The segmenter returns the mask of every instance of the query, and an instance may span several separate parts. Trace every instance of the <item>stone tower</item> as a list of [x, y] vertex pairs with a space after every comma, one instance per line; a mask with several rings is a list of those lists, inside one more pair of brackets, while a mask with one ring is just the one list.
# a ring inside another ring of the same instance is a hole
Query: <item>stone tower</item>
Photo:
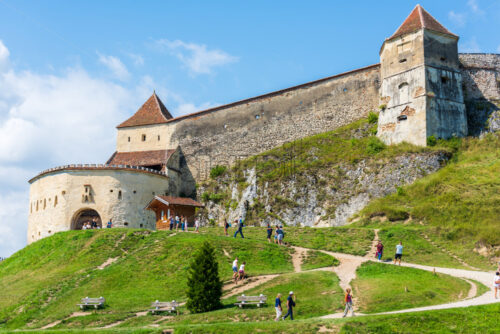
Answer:
[[380, 53], [382, 88], [381, 86], [381, 104], [385, 105], [379, 116], [378, 135], [386, 144], [396, 144], [402, 142], [407, 142], [422, 146], [426, 146], [428, 137], [443, 138], [458, 137], [467, 135], [467, 120], [462, 87], [462, 78], [459, 66], [457, 46], [458, 37], [450, 32], [419, 5], [417, 5], [396, 32], [383, 43]]

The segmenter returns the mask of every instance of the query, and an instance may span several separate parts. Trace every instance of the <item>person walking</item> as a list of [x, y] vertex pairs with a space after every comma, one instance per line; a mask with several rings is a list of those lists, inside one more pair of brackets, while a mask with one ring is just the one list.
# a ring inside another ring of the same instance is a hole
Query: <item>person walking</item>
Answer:
[[240, 220], [238, 221], [238, 225], [237, 229], [238, 228], [234, 235], [234, 238], [236, 238], [237, 234], [240, 233], [242, 239], [243, 238], [244, 238], [242, 231], [243, 226], [244, 226], [241, 218], [240, 216]]
[[495, 295], [495, 299], [497, 299], [497, 293], [500, 292], [500, 272], [496, 272], [496, 274], [494, 278], [494, 283]]
[[278, 231], [277, 229], [278, 237], [278, 244], [281, 245], [282, 245], [284, 234], [283, 229], [282, 231], [282, 226], [279, 226]]
[[238, 258], [236, 257], [232, 264], [233, 276], [233, 280], [235, 281], [235, 285], [237, 283], [238, 273]]
[[293, 306], [294, 308], [296, 304], [294, 299], [294, 295], [293, 291], [290, 291], [287, 300], [287, 313], [283, 318], [284, 321], [289, 315], [290, 317], [290, 319], [293, 320]]
[[169, 230], [172, 231], [174, 226], [175, 221], [174, 216], [171, 216], [169, 220]]
[[274, 243], [277, 244], [278, 244], [278, 237], [279, 233], [278, 232], [279, 228], [278, 224], [275, 229], [274, 239]]
[[106, 227], [108, 228], [112, 228], [112, 219], [110, 218], [111, 219], [107, 222], [107, 226]]
[[176, 233], [179, 227], [180, 221], [179, 219], [179, 216], [176, 215], [175, 218], [175, 223], [176, 227], [175, 225]]
[[278, 293], [276, 298], [275, 300], [275, 304], [276, 316], [275, 321], [279, 321], [281, 317], [282, 313], [281, 299], [281, 295], [282, 294]]
[[273, 231], [273, 230], [270, 224], [268, 222], [267, 227], [267, 238], [269, 243], [271, 243], [271, 239]]
[[225, 236], [228, 236], [228, 232], [229, 224], [226, 218], [224, 220], [224, 228]]
[[195, 227], [195, 233], [199, 233], [200, 222], [199, 218], [196, 218], [194, 223]]
[[401, 261], [403, 252], [403, 246], [401, 240], [397, 246], [396, 244], [396, 252], [394, 262], [395, 265], [397, 261], [399, 261], [399, 265], [401, 265]]
[[245, 277], [245, 268], [246, 262], [243, 262], [240, 266], [239, 270], [238, 274], [239, 272], [239, 279], [240, 281], [244, 279]]
[[383, 249], [384, 247], [382, 243], [380, 242], [382, 241], [378, 241], [377, 248], [376, 246], [377, 250], [376, 256], [379, 262], [380, 261], [381, 261], [383, 254]]
[[355, 315], [354, 312], [352, 298], [351, 289], [347, 287], [344, 300], [345, 304], [345, 308], [344, 312], [343, 317], [346, 317], [349, 310], [351, 310], [353, 316]]

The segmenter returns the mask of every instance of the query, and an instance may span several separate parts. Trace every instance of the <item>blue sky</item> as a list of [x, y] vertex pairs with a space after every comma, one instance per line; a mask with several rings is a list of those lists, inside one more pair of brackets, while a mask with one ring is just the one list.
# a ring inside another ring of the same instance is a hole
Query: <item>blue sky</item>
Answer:
[[[114, 150], [116, 132], [114, 127], [133, 113], [155, 89], [169, 110], [176, 116], [321, 78], [379, 62], [378, 52], [384, 39], [392, 34], [416, 5], [414, 1], [111, 1], [48, 1], [0, 0], [0, 256], [6, 256], [25, 245], [28, 199], [28, 179], [43, 169], [62, 164], [83, 162], [102, 163]], [[435, 1], [419, 1], [422, 6], [451, 31], [460, 36], [459, 47], [460, 52], [500, 53], [500, 0]]]

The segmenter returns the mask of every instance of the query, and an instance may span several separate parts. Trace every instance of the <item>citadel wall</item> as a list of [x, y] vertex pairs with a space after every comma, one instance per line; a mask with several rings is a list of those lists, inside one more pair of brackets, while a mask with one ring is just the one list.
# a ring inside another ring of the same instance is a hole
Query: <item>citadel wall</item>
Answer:
[[74, 169], [62, 168], [56, 168], [51, 172], [43, 173], [31, 180], [29, 213], [28, 220], [28, 244], [57, 232], [70, 230], [75, 219], [82, 210], [91, 209], [98, 212], [103, 225], [112, 217], [114, 226], [119, 227], [144, 228], [155, 229], [155, 218], [154, 213], [143, 209], [155, 195], [163, 195], [168, 193], [169, 178], [162, 174], [144, 171], [137, 171], [125, 168], [121, 169], [108, 167], [83, 167]]

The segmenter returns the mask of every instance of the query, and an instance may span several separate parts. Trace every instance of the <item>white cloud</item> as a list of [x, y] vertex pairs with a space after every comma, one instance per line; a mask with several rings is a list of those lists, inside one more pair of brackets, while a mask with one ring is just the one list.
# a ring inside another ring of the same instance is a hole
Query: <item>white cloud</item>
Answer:
[[500, 44], [497, 48], [497, 52], [500, 53]]
[[469, 0], [467, 3], [468, 7], [470, 8], [473, 13], [480, 14], [484, 14], [484, 11], [480, 8], [477, 0]]
[[466, 21], [466, 15], [461, 13], [455, 13], [454, 11], [450, 11], [448, 14], [449, 19], [457, 26], [461, 27], [465, 25]]
[[9, 66], [9, 57], [10, 53], [6, 46], [3, 43], [1, 39], [0, 42], [0, 73], [6, 70]]
[[144, 59], [141, 55], [137, 54], [129, 53], [128, 55], [132, 60], [136, 66], [140, 66], [144, 65]]
[[9, 256], [26, 244], [27, 223], [28, 209], [28, 193], [24, 191], [13, 191], [7, 193], [0, 193], [0, 257], [5, 257]]
[[238, 57], [235, 57], [221, 50], [215, 49], [209, 50], [206, 45], [191, 43], [187, 43], [179, 40], [171, 41], [164, 39], [156, 41], [156, 45], [162, 48], [166, 48], [170, 51], [189, 69], [192, 74], [209, 74], [213, 72], [213, 68], [221, 66], [238, 61]]
[[113, 74], [116, 78], [120, 80], [125, 81], [129, 79], [130, 75], [129, 71], [119, 58], [112, 56], [103, 55], [98, 53], [99, 58], [99, 62], [106, 66]]
[[481, 51], [481, 49], [478, 43], [477, 42], [475, 37], [471, 37], [473, 38], [461, 44], [459, 44], [459, 50], [460, 52], [469, 53], [480, 53]]

